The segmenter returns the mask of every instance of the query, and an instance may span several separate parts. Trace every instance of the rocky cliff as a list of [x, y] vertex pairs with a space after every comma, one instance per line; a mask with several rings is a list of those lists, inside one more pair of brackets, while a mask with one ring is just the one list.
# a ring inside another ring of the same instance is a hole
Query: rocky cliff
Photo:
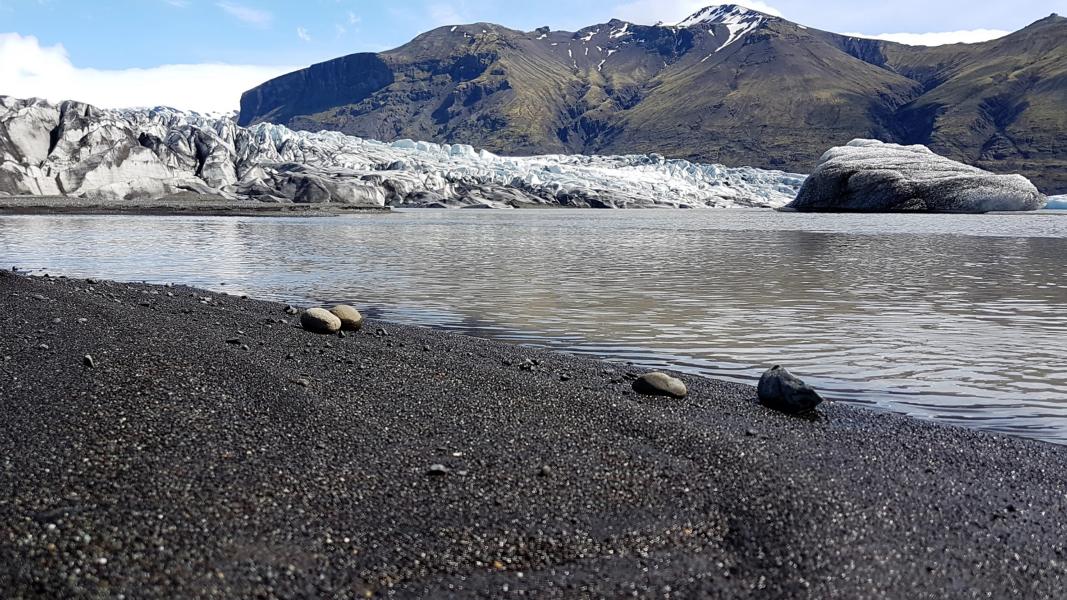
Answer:
[[327, 129], [383, 140], [407, 138], [468, 144], [511, 155], [551, 153], [655, 153], [689, 160], [810, 172], [824, 149], [858, 138], [927, 145], [939, 154], [997, 172], [1021, 172], [1049, 193], [1067, 191], [1067, 24], [1067, 19], [1053, 15], [1006, 37], [981, 44], [917, 47], [827, 33], [735, 5], [706, 8], [676, 25], [642, 26], [616, 20], [571, 32], [542, 29], [526, 33], [487, 23], [444, 27], [422, 34], [401, 48], [377, 54], [354, 54], [279, 77], [245, 93], [241, 101], [240, 124], [272, 122], [303, 130]]

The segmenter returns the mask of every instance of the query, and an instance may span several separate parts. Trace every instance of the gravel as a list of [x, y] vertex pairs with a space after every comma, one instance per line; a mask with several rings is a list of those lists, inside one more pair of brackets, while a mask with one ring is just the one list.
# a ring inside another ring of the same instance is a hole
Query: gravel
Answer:
[[[325, 348], [318, 336], [275, 322], [286, 315], [285, 306], [186, 288], [117, 283], [5, 275], [0, 285], [0, 597], [500, 597], [506, 593], [542, 597], [696, 597], [823, 598], [1060, 597], [1067, 584], [1067, 447], [938, 425], [826, 401], [812, 418], [793, 417], [759, 406], [754, 388], [674, 373], [689, 387], [685, 400], [634, 395], [613, 366], [587, 359], [417, 328], [374, 322]], [[247, 351], [220, 342], [218, 322], [242, 331]], [[95, 357], [95, 369], [82, 366], [85, 355]]]

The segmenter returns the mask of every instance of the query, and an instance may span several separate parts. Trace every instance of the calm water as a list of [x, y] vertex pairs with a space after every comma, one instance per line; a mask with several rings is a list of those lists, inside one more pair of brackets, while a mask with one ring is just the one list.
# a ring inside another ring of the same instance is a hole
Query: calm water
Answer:
[[331, 218], [237, 218], [105, 216], [0, 216], [0, 262], [66, 275], [181, 283], [295, 303], [351, 301], [378, 318], [435, 326], [651, 366], [662, 366], [749, 383], [768, 365], [784, 363], [836, 399], [876, 405], [914, 415], [1067, 443], [1067, 279], [1067, 215], [810, 215], [752, 211], [423, 211]]

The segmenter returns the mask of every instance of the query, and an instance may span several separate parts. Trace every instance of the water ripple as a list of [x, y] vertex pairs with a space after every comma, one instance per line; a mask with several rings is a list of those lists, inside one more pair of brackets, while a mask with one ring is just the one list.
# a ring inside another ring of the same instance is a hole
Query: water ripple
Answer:
[[369, 308], [374, 317], [438, 327], [652, 367], [667, 367], [750, 384], [769, 364], [786, 363], [833, 398], [960, 424], [1067, 444], [1067, 375], [1062, 367], [1067, 327], [1067, 217], [1046, 213], [1017, 215], [809, 215], [751, 211], [428, 211], [332, 218], [249, 218], [102, 216], [0, 216], [0, 261], [70, 275], [157, 282], [171, 281], [288, 302], [352, 302]]

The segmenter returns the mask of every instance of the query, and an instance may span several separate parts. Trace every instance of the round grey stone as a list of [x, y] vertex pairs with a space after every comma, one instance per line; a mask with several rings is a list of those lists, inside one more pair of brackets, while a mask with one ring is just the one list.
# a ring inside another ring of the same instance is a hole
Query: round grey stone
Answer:
[[451, 470], [444, 465], [440, 464], [433, 464], [427, 470], [425, 474], [432, 477], [439, 477], [444, 476], [449, 474]]
[[684, 398], [687, 394], [687, 389], [685, 385], [681, 380], [661, 372], [653, 372], [642, 375], [635, 380], [632, 385], [633, 390], [641, 394], [650, 395], [667, 396], [675, 398]]
[[340, 319], [342, 330], [357, 331], [362, 327], [363, 321], [363, 317], [358, 310], [351, 306], [347, 305], [336, 305], [328, 311]]
[[321, 308], [310, 308], [301, 315], [301, 324], [304, 329], [315, 333], [326, 334], [335, 334], [341, 329], [342, 323], [340, 319], [328, 310]]

